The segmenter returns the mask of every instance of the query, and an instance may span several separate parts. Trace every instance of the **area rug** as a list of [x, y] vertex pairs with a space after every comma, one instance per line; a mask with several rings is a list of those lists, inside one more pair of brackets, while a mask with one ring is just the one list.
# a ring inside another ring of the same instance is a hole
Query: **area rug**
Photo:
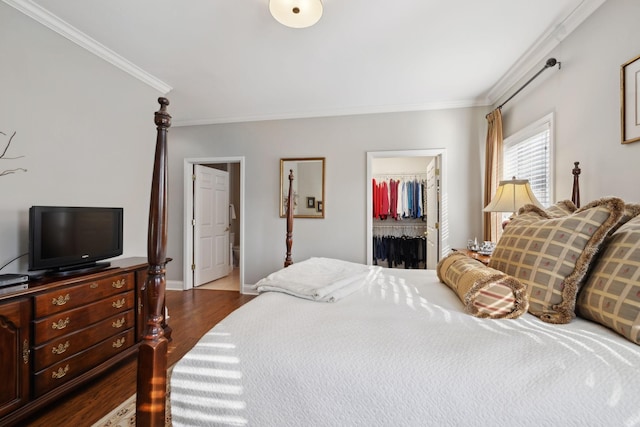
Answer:
[[[92, 426], [93, 427], [131, 427], [136, 425], [136, 395], [132, 395], [132, 396]], [[165, 421], [165, 426], [168, 427], [172, 426], [170, 407], [170, 402], [167, 396], [167, 401]]]
[[[131, 427], [136, 425], [136, 396], [135, 394], [131, 396], [116, 408], [97, 422], [92, 425], [92, 427]], [[172, 427], [170, 394], [171, 393], [169, 381], [167, 381], [166, 410], [165, 408], [165, 427]], [[172, 369], [171, 367], [168, 372], [168, 378], [170, 378], [170, 374]]]

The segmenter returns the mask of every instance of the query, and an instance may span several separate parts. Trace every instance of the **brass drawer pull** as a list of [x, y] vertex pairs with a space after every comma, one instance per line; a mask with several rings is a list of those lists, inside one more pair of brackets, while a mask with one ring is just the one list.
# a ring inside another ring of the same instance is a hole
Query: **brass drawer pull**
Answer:
[[126, 282], [126, 279], [121, 279], [112, 283], [112, 287], [116, 289], [120, 289], [125, 286]]
[[70, 343], [71, 342], [67, 341], [63, 344], [61, 343], [57, 345], [59, 346], [55, 346], [52, 348], [52, 352], [53, 354], [57, 354], [59, 355], [64, 353], [70, 347]]
[[123, 346], [125, 342], [125, 337], [122, 337], [113, 342], [112, 345], [113, 348], [119, 348]]
[[52, 372], [52, 378], [55, 379], [59, 379], [65, 376], [68, 372], [70, 368], [68, 364], [64, 367], [66, 368], [59, 367], [57, 371]]
[[61, 319], [57, 322], [53, 322], [52, 325], [52, 329], [56, 330], [60, 330], [65, 328], [69, 325], [70, 321], [70, 319], [68, 316], [65, 320]]
[[95, 289], [99, 287], [99, 284], [95, 282], [94, 282], [90, 284], [90, 288], [93, 289]]
[[25, 339], [23, 343], [23, 351], [22, 353], [24, 365], [29, 363], [29, 358], [30, 352], [29, 343], [27, 339]]
[[120, 299], [122, 300], [117, 300], [112, 303], [112, 307], [117, 308], [117, 309], [121, 308], [125, 305], [126, 299], [124, 298]]
[[52, 299], [52, 304], [57, 306], [61, 306], [66, 304], [66, 303], [70, 301], [70, 296], [71, 295], [67, 294], [63, 296], [62, 295]]
[[112, 323], [112, 327], [117, 329], [122, 327], [126, 322], [125, 318], [123, 317], [122, 319], [118, 319], [116, 320]]

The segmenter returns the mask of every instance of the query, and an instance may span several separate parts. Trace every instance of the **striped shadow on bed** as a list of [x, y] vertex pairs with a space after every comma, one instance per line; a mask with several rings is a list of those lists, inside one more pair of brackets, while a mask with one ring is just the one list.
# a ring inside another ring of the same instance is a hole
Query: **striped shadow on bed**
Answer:
[[[213, 331], [206, 334], [194, 349], [190, 351], [188, 358], [174, 368], [171, 383], [173, 397], [171, 403], [172, 409], [177, 408], [180, 415], [173, 418], [173, 424], [178, 425], [219, 425], [242, 426], [247, 424], [247, 419], [243, 416], [243, 412], [246, 408], [246, 403], [242, 398], [243, 393], [242, 376], [239, 357], [235, 354], [235, 347], [231, 334], [223, 331]], [[191, 419], [188, 414], [196, 414]], [[173, 376], [180, 373], [179, 378]], [[218, 330], [224, 327], [218, 325]]]

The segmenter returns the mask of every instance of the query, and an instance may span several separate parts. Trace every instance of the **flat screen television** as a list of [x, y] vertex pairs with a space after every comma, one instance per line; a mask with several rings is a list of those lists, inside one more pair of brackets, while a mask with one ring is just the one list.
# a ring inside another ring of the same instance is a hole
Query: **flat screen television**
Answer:
[[110, 263], [100, 261], [121, 255], [123, 251], [123, 209], [110, 207], [73, 207], [51, 206], [32, 206], [29, 211], [29, 271], [45, 270], [52, 275], [67, 275], [90, 271], [108, 267]]

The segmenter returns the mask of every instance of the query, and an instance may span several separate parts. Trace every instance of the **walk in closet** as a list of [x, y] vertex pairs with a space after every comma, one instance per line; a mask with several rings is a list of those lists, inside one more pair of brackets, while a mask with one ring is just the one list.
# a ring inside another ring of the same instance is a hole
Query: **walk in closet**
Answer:
[[400, 157], [378, 158], [372, 160], [370, 211], [372, 216], [371, 264], [391, 268], [434, 269], [437, 262], [437, 243], [438, 221], [438, 159], [434, 156], [421, 156], [419, 157]]

